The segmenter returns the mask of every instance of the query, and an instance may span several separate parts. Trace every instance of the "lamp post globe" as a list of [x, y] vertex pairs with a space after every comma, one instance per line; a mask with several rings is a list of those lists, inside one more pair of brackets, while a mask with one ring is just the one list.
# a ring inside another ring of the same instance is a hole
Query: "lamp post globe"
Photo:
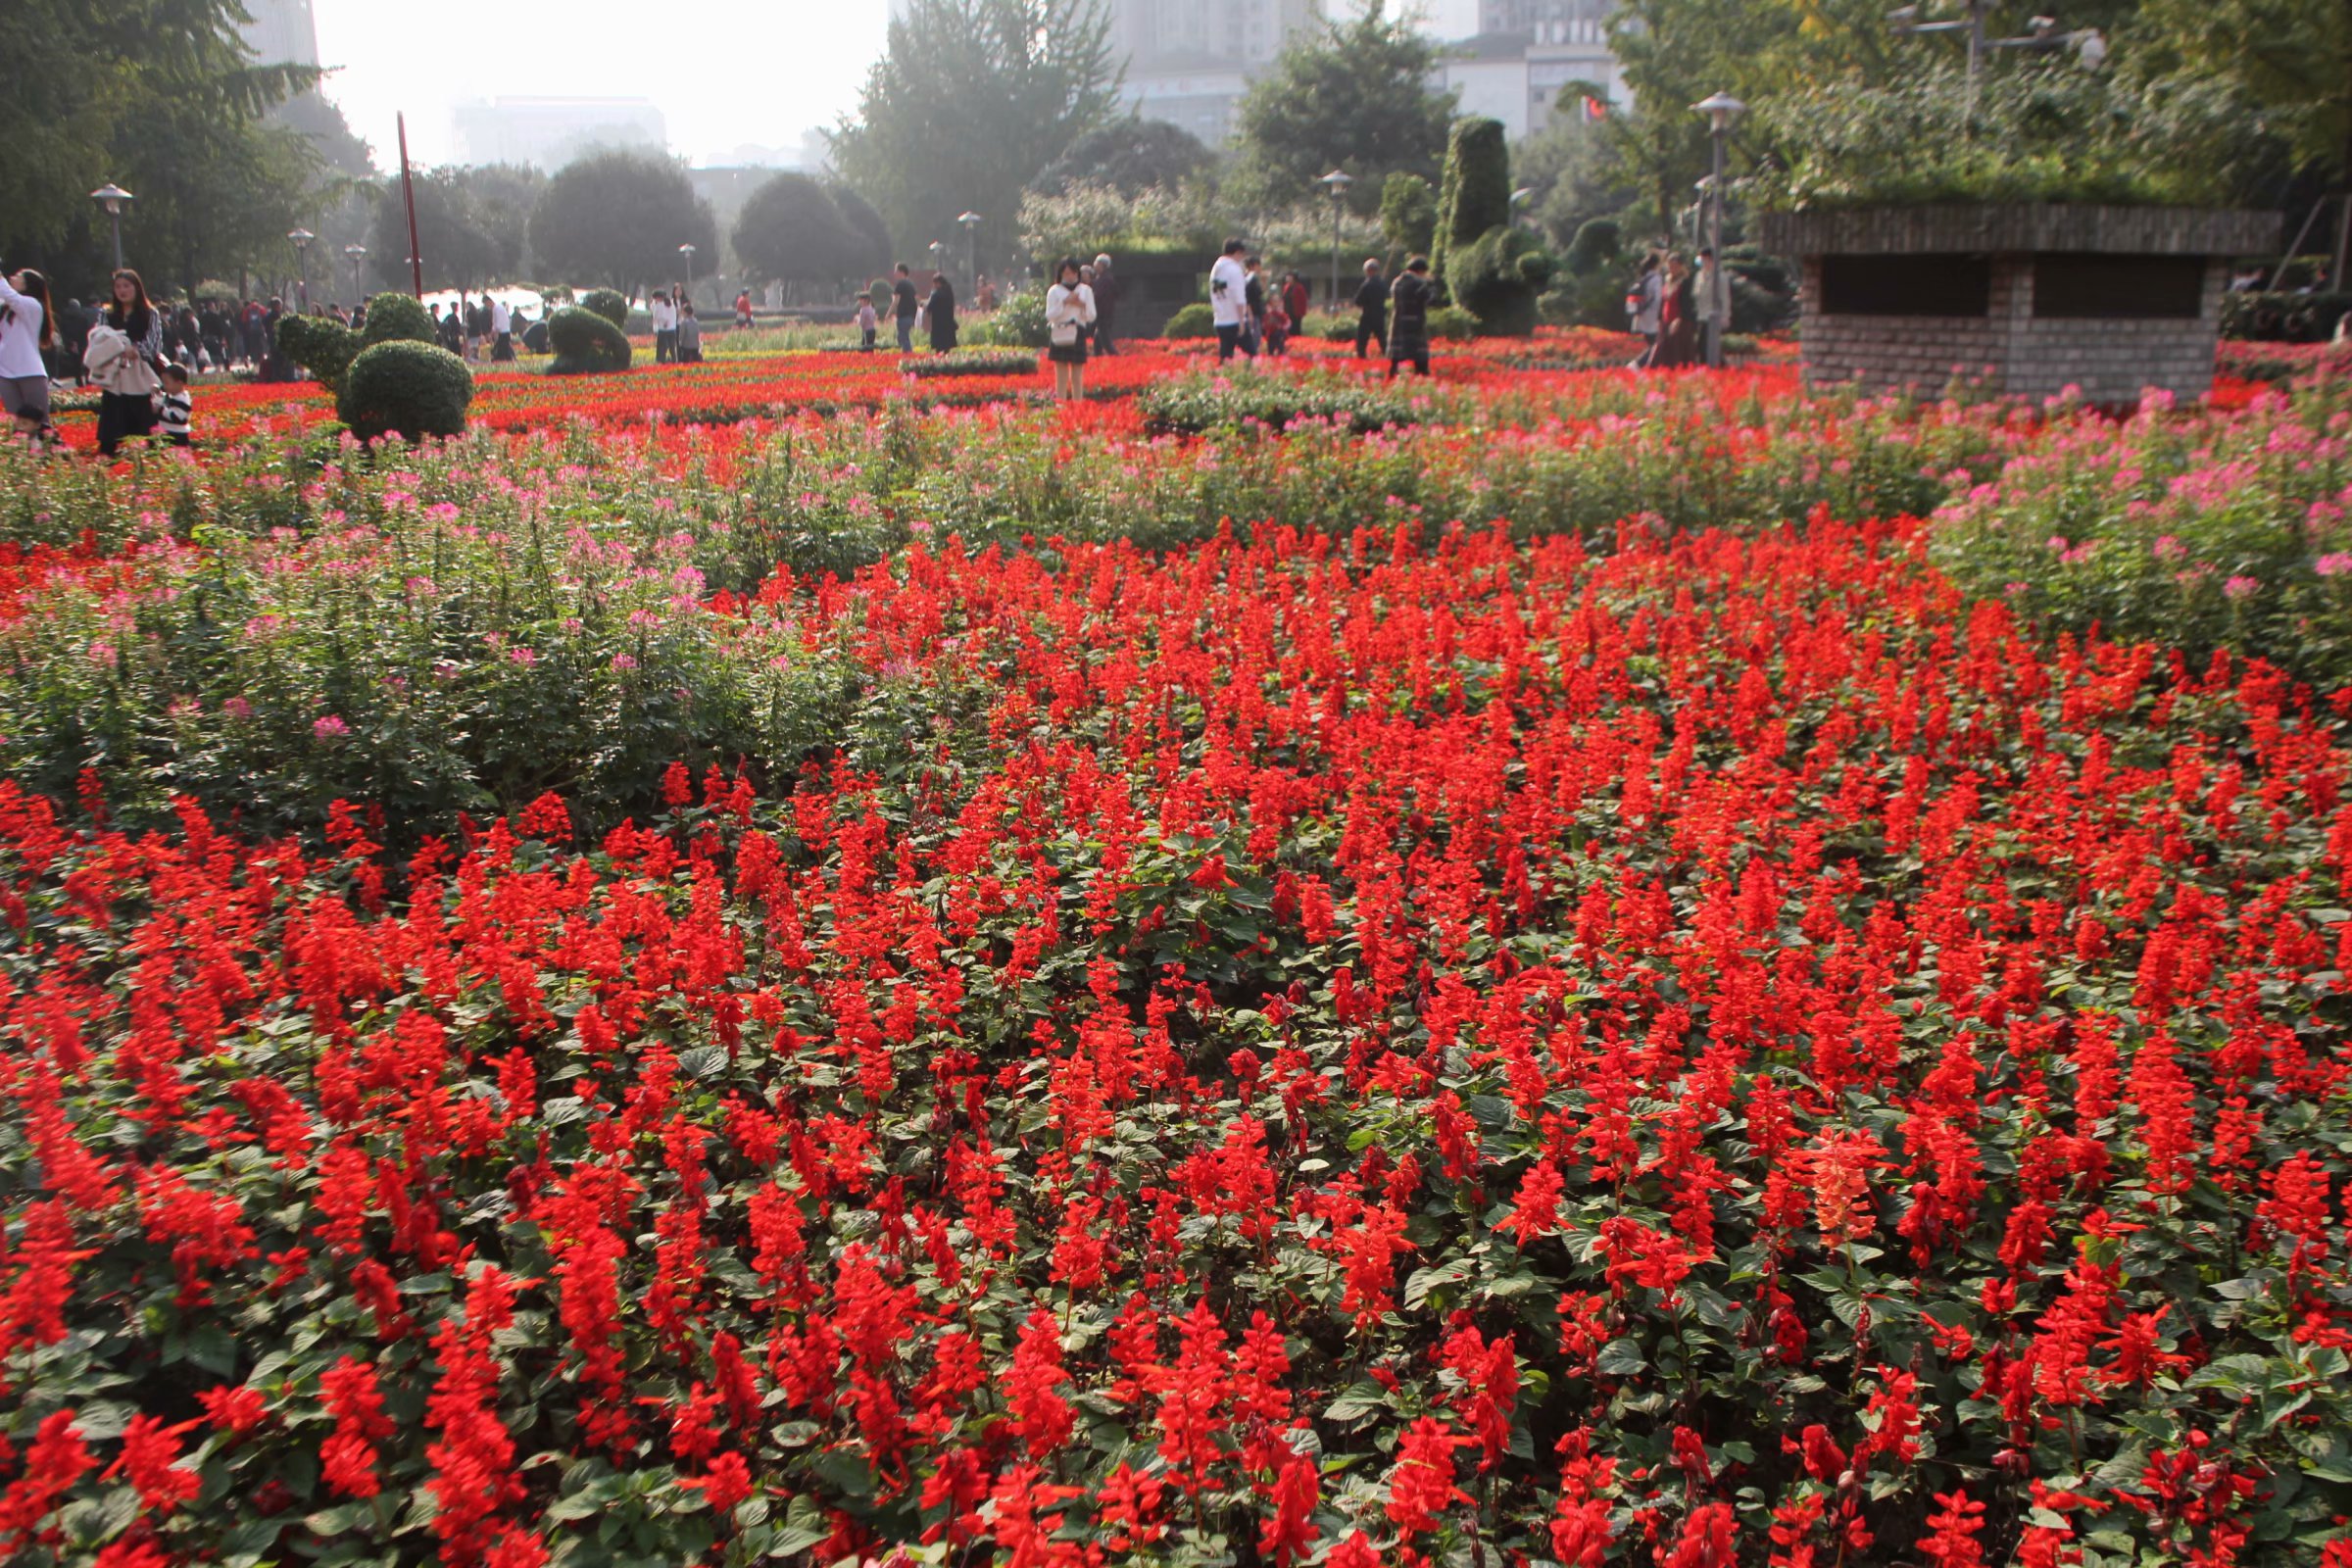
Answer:
[[1335, 169], [1316, 181], [1324, 188], [1332, 203], [1331, 294], [1330, 306], [1335, 312], [1340, 309], [1340, 229], [1345, 201], [1355, 179], [1343, 170]]
[[288, 232], [287, 237], [296, 249], [298, 258], [298, 290], [299, 310], [306, 315], [309, 309], [307, 264], [308, 247], [316, 238], [316, 234], [306, 228], [298, 227]]
[[682, 259], [685, 272], [684, 281], [687, 295], [690, 300], [694, 276], [694, 259], [697, 253], [697, 247], [690, 242], [679, 244], [677, 250]]
[[1725, 172], [1727, 140], [1733, 126], [1745, 112], [1747, 105], [1728, 93], [1717, 92], [1690, 107], [1708, 121], [1712, 154], [1707, 229], [1710, 265], [1706, 281], [1707, 302], [1705, 359], [1709, 368], [1721, 367], [1723, 335], [1729, 311], [1728, 277], [1722, 258], [1722, 231], [1725, 201]]
[[111, 180], [89, 194], [108, 216], [112, 224], [114, 268], [119, 271], [123, 266], [121, 220], [124, 208], [136, 198]]
[[355, 242], [344, 247], [344, 254], [351, 268], [356, 308], [364, 291], [362, 265], [368, 253], [368, 246]]
[[975, 288], [978, 275], [977, 257], [977, 229], [983, 220], [983, 216], [976, 211], [968, 210], [957, 216], [956, 221], [963, 226], [967, 236], [967, 289]]

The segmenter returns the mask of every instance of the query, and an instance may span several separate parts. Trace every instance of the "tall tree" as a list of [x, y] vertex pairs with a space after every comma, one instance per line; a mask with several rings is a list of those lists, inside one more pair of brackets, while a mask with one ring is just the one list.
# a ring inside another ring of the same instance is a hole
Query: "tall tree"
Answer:
[[1360, 215], [1378, 213], [1384, 175], [1399, 171], [1435, 180], [1440, 170], [1456, 96], [1427, 86], [1439, 50], [1404, 19], [1389, 17], [1383, 0], [1371, 0], [1354, 19], [1291, 42], [1267, 73], [1250, 86], [1239, 109], [1233, 188], [1243, 199], [1263, 207], [1283, 207], [1317, 195], [1316, 180], [1336, 168], [1356, 176], [1349, 202]]
[[1112, 118], [1120, 77], [1100, 0], [912, 0], [906, 14], [890, 24], [887, 51], [868, 75], [856, 116], [846, 119], [832, 140], [835, 171], [878, 209], [901, 247], [911, 252], [934, 240], [956, 241], [956, 219], [966, 210], [980, 214], [982, 247], [999, 250], [1015, 230], [1022, 187], [1080, 135]]
[[770, 176], [749, 195], [729, 236], [735, 256], [748, 276], [756, 280], [829, 281], [873, 267], [868, 243], [850, 222], [824, 185], [810, 175], [787, 171]]
[[703, 257], [716, 256], [716, 224], [709, 202], [697, 196], [683, 169], [671, 159], [640, 151], [611, 150], [572, 162], [551, 177], [533, 210], [528, 226], [528, 241], [547, 281], [570, 284], [601, 283], [626, 288], [665, 282], [683, 272], [678, 246], [691, 243]]
[[9, 43], [0, 55], [0, 252], [11, 265], [41, 259], [71, 288], [104, 264], [103, 222], [95, 224], [87, 191], [110, 177], [139, 197], [125, 231], [126, 246], [158, 282], [191, 283], [207, 270], [225, 270], [284, 247], [283, 233], [304, 216], [319, 156], [307, 138], [264, 119], [273, 107], [317, 80], [316, 70], [252, 61], [236, 28], [244, 14], [233, 0], [14, 0], [9, 12]]
[[1209, 148], [1188, 130], [1171, 122], [1129, 116], [1082, 134], [1032, 180], [1029, 189], [1042, 195], [1060, 195], [1078, 180], [1102, 184], [1130, 193], [1153, 187], [1171, 189], [1207, 170], [1214, 160]]
[[[520, 270], [525, 221], [523, 211], [511, 204], [493, 204], [482, 197], [478, 176], [488, 172], [446, 167], [417, 173], [413, 180], [417, 238], [427, 288], [473, 288], [516, 277]], [[406, 287], [414, 275], [407, 260], [409, 236], [407, 207], [399, 180], [393, 177], [379, 188], [369, 254], [376, 272], [388, 287]]]

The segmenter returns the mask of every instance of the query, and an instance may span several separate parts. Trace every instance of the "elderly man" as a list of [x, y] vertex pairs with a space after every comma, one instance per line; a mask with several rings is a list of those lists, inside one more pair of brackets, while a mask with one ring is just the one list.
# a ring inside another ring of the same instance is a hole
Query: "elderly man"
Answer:
[[1112, 270], [1110, 255], [1101, 254], [1094, 260], [1091, 285], [1095, 301], [1096, 320], [1091, 332], [1092, 351], [1099, 356], [1114, 356], [1114, 324], [1119, 286]]

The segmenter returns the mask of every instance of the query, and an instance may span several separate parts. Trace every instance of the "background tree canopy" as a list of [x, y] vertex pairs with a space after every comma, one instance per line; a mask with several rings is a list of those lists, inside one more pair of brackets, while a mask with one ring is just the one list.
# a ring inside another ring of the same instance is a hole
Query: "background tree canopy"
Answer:
[[671, 159], [637, 151], [608, 149], [569, 164], [550, 177], [531, 214], [527, 234], [539, 269], [569, 282], [601, 282], [623, 288], [663, 284], [683, 276], [685, 266], [677, 247], [694, 244], [706, 272], [717, 263], [716, 225], [710, 203], [697, 196], [683, 169]]
[[1370, 0], [1358, 17], [1314, 35], [1296, 36], [1265, 74], [1251, 84], [1240, 107], [1230, 192], [1249, 204], [1281, 207], [1318, 194], [1315, 181], [1336, 168], [1357, 176], [1348, 200], [1358, 214], [1378, 212], [1383, 175], [1400, 172], [1436, 178], [1444, 153], [1455, 96], [1431, 90], [1425, 82], [1438, 58], [1438, 48], [1403, 20], [1388, 17], [1383, 0]]
[[283, 236], [322, 201], [326, 159], [311, 135], [270, 118], [270, 111], [316, 81], [314, 70], [251, 61], [235, 29], [243, 15], [232, 0], [10, 0], [7, 45], [0, 58], [0, 256], [9, 266], [43, 265], [71, 293], [87, 290], [111, 259], [106, 224], [86, 193], [111, 178], [138, 197], [124, 223], [125, 256], [159, 284], [192, 285], [200, 276], [291, 262]]
[[1084, 133], [1112, 120], [1120, 76], [1098, 0], [914, 0], [907, 14], [890, 24], [887, 51], [868, 76], [857, 114], [833, 135], [834, 167], [878, 209], [903, 253], [942, 239], [960, 255], [958, 216], [968, 210], [981, 214], [980, 247], [983, 258], [1004, 254], [1014, 231], [1023, 187]]
[[[424, 282], [428, 288], [467, 288], [522, 278], [528, 216], [547, 180], [534, 170], [492, 166], [475, 169], [443, 168], [416, 173], [413, 178], [418, 244], [422, 254]], [[394, 177], [377, 188], [369, 255], [376, 275], [389, 287], [404, 289], [411, 284], [406, 209], [400, 182]]]
[[788, 171], [771, 176], [750, 195], [730, 234], [733, 251], [746, 275], [756, 280], [824, 281], [870, 273], [887, 265], [887, 245], [879, 246], [848, 218], [833, 193], [814, 177]]
[[1042, 195], [1059, 195], [1076, 181], [1094, 182], [1131, 193], [1152, 187], [1172, 188], [1208, 171], [1215, 159], [1208, 147], [1189, 131], [1168, 122], [1130, 117], [1083, 133], [1038, 174], [1028, 188]]

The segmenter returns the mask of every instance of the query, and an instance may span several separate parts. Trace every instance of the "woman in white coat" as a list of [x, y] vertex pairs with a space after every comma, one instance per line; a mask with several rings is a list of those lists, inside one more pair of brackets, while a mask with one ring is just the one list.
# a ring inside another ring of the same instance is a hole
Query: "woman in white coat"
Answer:
[[0, 407], [13, 416], [19, 432], [37, 447], [50, 431], [50, 380], [43, 353], [56, 341], [48, 286], [42, 274], [27, 268], [11, 278], [0, 278]]
[[1053, 364], [1055, 396], [1063, 400], [1082, 400], [1084, 395], [1084, 369], [1087, 358], [1087, 331], [1097, 320], [1097, 308], [1092, 289], [1082, 281], [1080, 263], [1074, 258], [1065, 258], [1055, 267], [1055, 281], [1046, 297], [1046, 318], [1049, 331], [1048, 359]]

